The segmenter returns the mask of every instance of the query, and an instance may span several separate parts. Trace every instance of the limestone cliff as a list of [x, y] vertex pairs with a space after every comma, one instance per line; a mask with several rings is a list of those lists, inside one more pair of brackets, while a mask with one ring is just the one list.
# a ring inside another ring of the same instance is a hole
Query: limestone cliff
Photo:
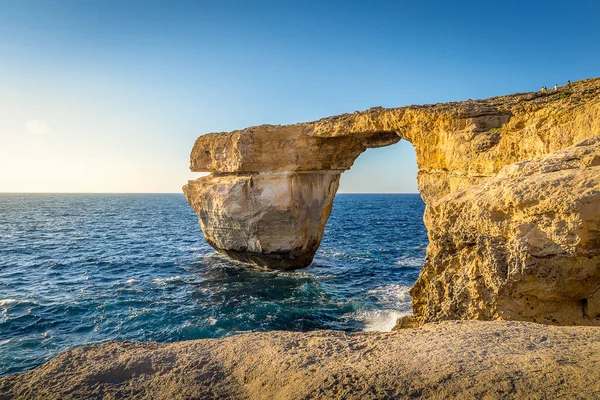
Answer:
[[357, 157], [368, 148], [393, 144], [404, 138], [413, 144], [417, 155], [419, 190], [427, 206], [424, 217], [430, 240], [425, 266], [412, 291], [415, 319], [404, 322], [418, 323], [443, 319], [516, 319], [565, 324], [598, 324], [600, 217], [598, 208], [600, 144], [597, 139], [584, 140], [600, 134], [600, 78], [578, 82], [549, 93], [518, 94], [483, 100], [388, 109], [378, 108], [287, 126], [263, 125], [229, 133], [214, 133], [198, 137], [191, 154], [191, 170], [214, 172], [185, 186], [184, 192], [197, 213], [207, 241], [219, 251], [262, 266], [287, 269], [308, 266], [320, 242], [341, 172], [350, 168]]
[[401, 138], [393, 132], [377, 132], [345, 137], [319, 137], [306, 135], [304, 124], [291, 126], [276, 126], [264, 125], [230, 133], [218, 133], [201, 136], [195, 143], [191, 157], [191, 171], [211, 171], [214, 173], [191, 182], [183, 188], [188, 201], [196, 211], [207, 242], [217, 250], [234, 258], [261, 266], [279, 269], [295, 269], [308, 266], [320, 244], [326, 222], [329, 216], [341, 173], [351, 167], [355, 159], [366, 149], [397, 143]]
[[283, 269], [302, 267], [309, 265], [321, 241], [323, 230], [331, 210], [334, 196], [338, 188], [340, 176], [340, 171], [295, 172], [284, 171], [270, 173], [223, 175], [209, 175], [189, 183], [185, 189], [186, 196], [198, 214], [201, 226], [208, 244], [235, 259], [269, 267]]
[[427, 261], [412, 292], [414, 313], [425, 321], [444, 319], [511, 319], [560, 324], [599, 324], [600, 310], [600, 135], [585, 140], [577, 145], [551, 153], [539, 159], [512, 164], [505, 167], [492, 179], [446, 196], [428, 206], [425, 218], [430, 240], [427, 252]]

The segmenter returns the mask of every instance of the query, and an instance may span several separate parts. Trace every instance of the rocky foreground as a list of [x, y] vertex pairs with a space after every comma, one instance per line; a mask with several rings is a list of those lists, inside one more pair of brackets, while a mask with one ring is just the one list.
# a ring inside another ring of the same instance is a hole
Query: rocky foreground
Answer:
[[83, 347], [62, 354], [28, 373], [0, 378], [0, 399], [139, 398], [164, 399], [201, 399], [220, 398], [243, 399], [381, 399], [385, 398], [536, 399], [600, 399], [600, 327], [562, 327], [512, 321], [449, 321], [386, 333], [351, 333], [324, 331], [305, 333], [277, 332], [244, 334], [224, 339], [208, 339], [167, 344], [122, 342]]

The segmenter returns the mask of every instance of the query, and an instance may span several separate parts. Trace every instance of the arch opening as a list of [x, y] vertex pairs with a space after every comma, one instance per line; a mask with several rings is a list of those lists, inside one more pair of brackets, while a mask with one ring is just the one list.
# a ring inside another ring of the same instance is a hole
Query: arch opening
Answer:
[[409, 294], [423, 266], [428, 239], [423, 220], [425, 205], [418, 192], [416, 156], [413, 146], [406, 140], [389, 146], [368, 150], [357, 158], [352, 168], [342, 174], [339, 190], [334, 199], [333, 205], [320, 246], [316, 254], [311, 268], [324, 268], [331, 273], [337, 296], [354, 305], [342, 317], [365, 330], [378, 331], [390, 331], [395, 325], [398, 318], [412, 313], [412, 299]]

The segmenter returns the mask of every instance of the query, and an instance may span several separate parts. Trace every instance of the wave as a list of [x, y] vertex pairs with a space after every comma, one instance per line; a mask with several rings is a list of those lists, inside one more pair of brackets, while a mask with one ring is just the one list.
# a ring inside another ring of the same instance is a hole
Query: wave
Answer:
[[396, 284], [390, 284], [367, 291], [367, 294], [376, 298], [378, 302], [385, 309], [370, 311], [365, 311], [357, 313], [357, 319], [361, 321], [364, 326], [363, 330], [367, 331], [390, 332], [396, 324], [397, 318], [410, 314], [412, 310], [411, 304], [412, 300], [409, 292], [410, 288], [407, 286]]
[[[15, 307], [22, 305], [36, 305], [37, 303], [33, 301], [27, 300], [20, 300], [8, 298], [6, 299], [0, 299], [0, 305], [1, 315], [4, 320], [8, 320], [10, 318], [9, 314], [9, 310]], [[30, 312], [30, 308], [27, 312], [28, 313]], [[11, 313], [16, 310], [12, 310]]]
[[374, 296], [384, 307], [395, 308], [404, 311], [406, 308], [410, 309], [412, 298], [410, 295], [410, 287], [397, 284], [388, 284], [383, 286], [367, 291], [367, 295]]
[[18, 300], [14, 299], [4, 299], [0, 300], [0, 307], [3, 307], [10, 306], [18, 302]]
[[181, 281], [182, 280], [181, 276], [177, 275], [177, 276], [165, 278], [154, 278], [153, 281], [155, 284], [164, 285], [165, 285], [171, 282]]
[[379, 310], [375, 311], [361, 313], [364, 314], [358, 317], [363, 322], [364, 326], [363, 331], [380, 332], [390, 332], [396, 324], [398, 318], [410, 314], [410, 312], [403, 312], [395, 310]]
[[6, 309], [19, 305], [26, 304], [37, 304], [36, 302], [28, 300], [21, 300], [13, 299], [7, 298], [9, 299], [0, 299], [0, 307]]
[[419, 257], [407, 255], [398, 259], [395, 263], [396, 265], [414, 267], [422, 267], [425, 261], [424, 257]]

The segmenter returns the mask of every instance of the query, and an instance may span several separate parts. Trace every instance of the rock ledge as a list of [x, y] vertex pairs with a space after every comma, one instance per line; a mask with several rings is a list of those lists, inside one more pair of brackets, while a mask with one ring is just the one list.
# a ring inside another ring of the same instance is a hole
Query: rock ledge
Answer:
[[321, 331], [305, 333], [277, 332], [244, 334], [224, 339], [209, 339], [168, 344], [124, 342], [82, 347], [59, 355], [47, 363], [29, 372], [0, 379], [0, 399], [79, 399], [84, 398], [227, 399], [379, 399], [383, 398], [542, 399], [567, 398], [590, 399], [600, 396], [600, 329], [588, 327], [559, 327], [520, 322], [495, 322], [459, 321], [429, 324], [417, 329], [407, 329], [390, 333], [352, 333]]

